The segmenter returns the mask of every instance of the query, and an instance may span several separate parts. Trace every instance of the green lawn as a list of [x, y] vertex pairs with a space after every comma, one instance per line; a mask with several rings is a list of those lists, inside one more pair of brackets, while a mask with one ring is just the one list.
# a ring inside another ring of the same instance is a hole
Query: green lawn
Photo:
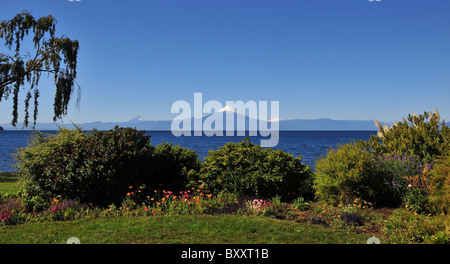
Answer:
[[16, 193], [19, 189], [19, 185], [17, 181], [17, 177], [16, 173], [10, 172], [0, 172], [0, 196], [1, 194], [12, 193]]
[[335, 230], [317, 225], [304, 224], [265, 217], [222, 215], [196, 215], [194, 216], [164, 216], [101, 218], [97, 219], [83, 219], [75, 221], [57, 222], [29, 223], [16, 226], [6, 226], [0, 227], [0, 244], [17, 243], [35, 244], [64, 243], [71, 237], [78, 237], [83, 244], [131, 244], [135, 243], [170, 244], [257, 244], [265, 243], [270, 244], [352, 244], [365, 243], [369, 237], [365, 235], [359, 235], [353, 232]]

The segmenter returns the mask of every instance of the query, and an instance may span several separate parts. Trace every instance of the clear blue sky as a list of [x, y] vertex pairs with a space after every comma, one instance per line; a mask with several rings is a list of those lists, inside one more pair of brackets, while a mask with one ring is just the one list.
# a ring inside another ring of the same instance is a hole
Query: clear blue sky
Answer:
[[[57, 35], [66, 35], [80, 42], [78, 82], [81, 86], [81, 102], [79, 110], [75, 106], [75, 99], [71, 102], [65, 122], [126, 121], [140, 114], [145, 120], [169, 120], [177, 115], [169, 113], [172, 103], [178, 100], [193, 102], [193, 93], [203, 92], [203, 100], [216, 100], [224, 104], [228, 100], [280, 101], [280, 119], [309, 118], [320, 118], [395, 121], [412, 112], [431, 111], [436, 107], [446, 120], [450, 120], [450, 0], [383, 0], [379, 2], [364, 0], [110, 0], [82, 0], [78, 2], [59, 0], [1, 0], [0, 20], [9, 19], [23, 10], [30, 10], [35, 17], [51, 14], [57, 19]], [[41, 94], [38, 122], [52, 122], [54, 87], [51, 80], [41, 82], [40, 88]], [[0, 102], [0, 123], [9, 123], [11, 119], [12, 101]], [[23, 121], [23, 110], [18, 120]]]

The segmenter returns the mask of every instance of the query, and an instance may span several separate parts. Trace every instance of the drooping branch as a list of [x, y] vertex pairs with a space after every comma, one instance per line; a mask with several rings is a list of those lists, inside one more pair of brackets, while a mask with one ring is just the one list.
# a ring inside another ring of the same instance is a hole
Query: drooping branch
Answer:
[[[54, 83], [56, 87], [54, 102], [54, 121], [61, 118], [66, 115], [69, 102], [75, 86], [79, 87], [75, 80], [77, 73], [76, 69], [79, 44], [77, 40], [72, 40], [67, 37], [55, 37], [56, 20], [51, 15], [35, 19], [29, 11], [24, 11], [10, 20], [0, 22], [0, 39], [4, 39], [5, 45], [12, 54], [6, 54], [0, 53], [0, 103], [3, 99], [7, 100], [12, 93], [13, 107], [11, 124], [16, 126], [18, 118], [18, 99], [21, 88], [27, 83], [29, 86], [26, 92], [24, 126], [28, 126], [30, 100], [34, 97], [34, 112], [33, 117], [35, 125], [38, 113], [38, 105], [39, 91], [37, 87], [42, 73], [53, 74], [54, 79]], [[35, 52], [32, 57], [28, 51], [26, 55], [21, 55], [21, 45], [25, 39], [31, 32], [33, 35], [32, 41]]]

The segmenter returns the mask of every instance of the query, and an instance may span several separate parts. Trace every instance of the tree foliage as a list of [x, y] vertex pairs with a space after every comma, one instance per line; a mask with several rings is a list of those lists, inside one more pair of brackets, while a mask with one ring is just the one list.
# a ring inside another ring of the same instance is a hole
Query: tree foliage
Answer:
[[[24, 11], [9, 20], [0, 21], [0, 39], [3, 39], [6, 47], [9, 52], [3, 53], [0, 52], [0, 102], [7, 99], [12, 95], [13, 104], [12, 119], [11, 123], [15, 126], [18, 120], [18, 99], [20, 90], [27, 84], [29, 85], [26, 93], [25, 102], [25, 108], [24, 127], [28, 126], [30, 100], [33, 99], [34, 107], [33, 119], [35, 125], [38, 113], [38, 107], [39, 89], [37, 88], [42, 72], [53, 75], [56, 88], [54, 102], [54, 121], [67, 114], [67, 109], [70, 98], [75, 86], [77, 59], [79, 44], [77, 40], [72, 40], [65, 36], [59, 37], [55, 36], [56, 21], [54, 17], [50, 15], [36, 19], [32, 15], [29, 11]], [[29, 52], [23, 52], [22, 46], [25, 37], [31, 34], [33, 35], [32, 40], [34, 50], [33, 54]]]

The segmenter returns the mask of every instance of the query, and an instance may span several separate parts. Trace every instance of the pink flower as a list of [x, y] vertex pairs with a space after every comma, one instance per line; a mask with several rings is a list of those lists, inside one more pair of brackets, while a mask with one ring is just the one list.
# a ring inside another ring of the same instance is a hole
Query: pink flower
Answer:
[[149, 211], [148, 207], [146, 206], [144, 209], [145, 211]]

